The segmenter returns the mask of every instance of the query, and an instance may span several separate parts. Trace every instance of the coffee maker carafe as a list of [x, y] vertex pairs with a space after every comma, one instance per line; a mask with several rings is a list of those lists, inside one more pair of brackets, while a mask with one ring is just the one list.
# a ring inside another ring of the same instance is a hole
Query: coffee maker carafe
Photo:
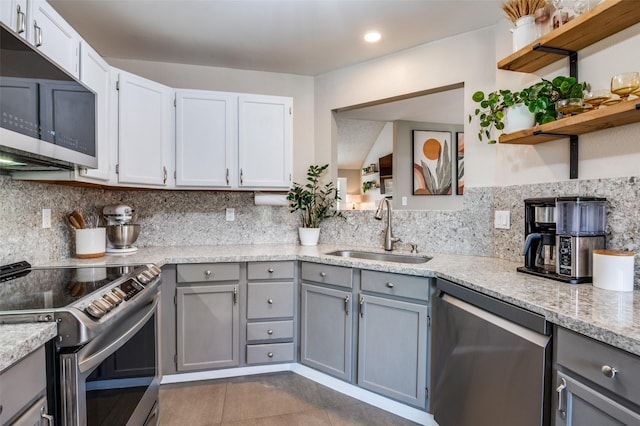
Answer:
[[602, 198], [569, 196], [525, 199], [525, 229], [524, 266], [516, 269], [519, 271], [570, 283], [583, 283], [592, 281], [592, 250], [605, 248], [606, 200]]

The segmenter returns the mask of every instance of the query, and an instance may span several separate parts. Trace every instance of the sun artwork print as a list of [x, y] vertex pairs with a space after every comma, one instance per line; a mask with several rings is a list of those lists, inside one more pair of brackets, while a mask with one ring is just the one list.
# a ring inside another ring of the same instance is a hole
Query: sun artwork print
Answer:
[[425, 131], [421, 131], [413, 130], [413, 166], [414, 182], [413, 195], [448, 195], [452, 194], [452, 169], [450, 153], [451, 132]]

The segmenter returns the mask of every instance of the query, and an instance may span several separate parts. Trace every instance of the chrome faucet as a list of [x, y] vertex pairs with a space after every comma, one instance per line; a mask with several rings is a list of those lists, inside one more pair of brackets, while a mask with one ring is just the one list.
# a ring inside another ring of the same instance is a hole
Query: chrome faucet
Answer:
[[393, 251], [393, 243], [401, 241], [401, 239], [393, 236], [392, 231], [391, 203], [388, 198], [383, 198], [380, 202], [378, 206], [377, 210], [375, 214], [375, 219], [382, 220], [382, 214], [383, 206], [386, 205], [387, 213], [387, 224], [385, 232], [385, 238], [384, 247], [385, 251]]

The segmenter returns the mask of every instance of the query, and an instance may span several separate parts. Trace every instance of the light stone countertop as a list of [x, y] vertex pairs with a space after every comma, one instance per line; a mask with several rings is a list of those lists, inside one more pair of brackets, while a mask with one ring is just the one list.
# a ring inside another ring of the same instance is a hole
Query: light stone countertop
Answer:
[[[519, 263], [493, 258], [434, 253], [420, 253], [434, 257], [429, 262], [422, 264], [403, 264], [330, 256], [325, 253], [340, 249], [352, 249], [383, 252], [380, 248], [325, 245], [306, 247], [295, 245], [264, 244], [256, 245], [184, 246], [140, 248], [138, 252], [126, 255], [110, 255], [97, 259], [66, 259], [41, 266], [68, 266], [115, 265], [145, 263], [154, 263], [158, 265], [188, 263], [294, 260], [309, 261], [358, 268], [429, 277], [439, 276], [480, 292], [540, 314], [555, 324], [572, 330], [640, 356], [640, 291], [626, 292], [616, 292], [595, 288], [590, 284], [573, 285], [516, 272]], [[5, 342], [0, 339], [0, 353], [4, 352]], [[4, 326], [0, 326], [0, 332], [4, 333]]]
[[32, 323], [30, 324], [8, 324], [0, 325], [0, 373], [29, 354], [57, 335], [57, 325], [54, 323]]

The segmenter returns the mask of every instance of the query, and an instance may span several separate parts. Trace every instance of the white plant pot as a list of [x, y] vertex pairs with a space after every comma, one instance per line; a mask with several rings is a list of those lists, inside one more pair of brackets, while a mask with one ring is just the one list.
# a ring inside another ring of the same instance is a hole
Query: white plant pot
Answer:
[[319, 236], [320, 232], [320, 228], [307, 228], [299, 227], [299, 236], [301, 245], [306, 246], [314, 246], [318, 244]]
[[529, 15], [519, 18], [515, 23], [516, 28], [511, 29], [513, 40], [513, 51], [515, 52], [523, 48], [537, 39], [537, 34], [534, 17], [533, 15]]
[[529, 111], [528, 107], [524, 104], [518, 104], [505, 109], [505, 132], [509, 133], [533, 127], [535, 123], [535, 115]]

